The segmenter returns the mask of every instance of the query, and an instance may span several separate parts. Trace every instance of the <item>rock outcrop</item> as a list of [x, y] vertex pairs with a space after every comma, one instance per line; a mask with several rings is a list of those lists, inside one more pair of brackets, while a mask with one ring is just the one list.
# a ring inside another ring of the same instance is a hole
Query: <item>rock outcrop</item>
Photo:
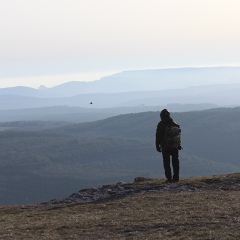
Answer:
[[137, 194], [142, 194], [150, 192], [161, 193], [168, 191], [179, 192], [186, 192], [203, 191], [209, 189], [217, 191], [240, 190], [240, 174], [231, 174], [229, 175], [225, 175], [221, 178], [208, 177], [199, 179], [194, 181], [188, 180], [184, 180], [177, 183], [165, 183], [164, 181], [151, 179], [150, 178], [138, 177], [134, 179], [134, 183], [119, 182], [115, 184], [104, 185], [99, 188], [95, 188], [83, 189], [76, 193], [74, 193], [70, 196], [66, 198], [62, 199], [54, 199], [49, 202], [40, 204], [43, 206], [48, 206], [65, 204], [78, 203], [87, 203], [115, 198], [124, 197]]

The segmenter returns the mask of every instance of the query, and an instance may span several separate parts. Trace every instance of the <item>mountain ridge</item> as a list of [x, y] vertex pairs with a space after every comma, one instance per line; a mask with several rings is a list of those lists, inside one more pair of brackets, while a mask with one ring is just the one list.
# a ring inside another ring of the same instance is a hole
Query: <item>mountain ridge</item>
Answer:
[[155, 106], [171, 104], [205, 104], [207, 103], [226, 107], [233, 106], [239, 106], [240, 104], [239, 96], [240, 84], [217, 84], [215, 85], [190, 87], [186, 88], [157, 91], [135, 91], [112, 93], [99, 93], [79, 94], [67, 97], [37, 97], [18, 95], [0, 95], [0, 110], [46, 107], [65, 105], [74, 107], [95, 108], [103, 109], [104, 108], [127, 107], [146, 106]]
[[140, 70], [125, 71], [108, 76], [103, 77], [99, 80], [88, 82], [72, 81], [49, 88], [43, 87], [39, 87], [39, 89], [34, 89], [27, 87], [16, 87], [0, 89], [0, 110], [28, 108], [47, 107], [61, 105], [75, 106], [89, 108], [108, 108], [123, 107], [146, 106], [154, 106], [178, 103], [181, 104], [201, 104], [206, 103], [224, 106], [240, 106], [239, 96], [240, 86], [239, 82], [240, 76], [240, 67], [209, 67], [207, 68], [180, 68]]
[[[65, 97], [73, 96], [78, 94], [95, 93], [111, 93], [135, 91], [152, 91], [157, 90], [159, 91], [176, 88], [184, 88], [192, 86], [217, 84], [222, 83], [235, 83], [239, 81], [240, 75], [240, 67], [224, 67], [213, 67], [191, 68], [179, 68], [157, 69], [133, 70], [125, 71], [103, 77], [98, 80], [89, 82], [71, 81], [50, 88], [42, 87], [36, 89], [25, 87], [18, 87], [4, 88], [0, 89], [0, 95], [10, 91], [18, 93], [20, 95], [24, 95], [24, 91], [29, 96], [43, 96], [47, 97], [52, 96]], [[19, 92], [22, 88], [23, 93]], [[29, 93], [31, 89], [33, 93]]]
[[204, 103], [206, 104], [170, 104], [159, 106], [149, 106], [139, 105], [132, 107], [125, 107], [103, 108], [90, 108], [67, 106], [68, 105], [60, 106], [62, 105], [55, 106], [34, 108], [14, 109], [10, 109], [0, 110], [0, 125], [4, 125], [4, 122], [31, 121], [53, 121], [57, 122], [62, 121], [72, 123], [77, 122], [75, 123], [91, 122], [122, 114], [138, 113], [143, 112], [153, 111], [157, 111], [160, 109], [168, 108], [172, 110], [170, 111], [177, 112], [197, 111], [201, 110], [210, 109], [221, 107], [217, 105], [211, 104]]

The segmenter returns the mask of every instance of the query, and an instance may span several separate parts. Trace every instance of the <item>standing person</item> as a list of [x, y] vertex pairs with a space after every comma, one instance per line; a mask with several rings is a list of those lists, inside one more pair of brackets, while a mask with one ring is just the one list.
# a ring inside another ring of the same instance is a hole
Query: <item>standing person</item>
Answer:
[[[162, 152], [164, 169], [167, 180], [166, 182], [172, 183], [173, 182], [178, 182], [179, 180], [179, 150], [181, 150], [182, 149], [181, 145], [181, 141], [180, 134], [181, 132], [180, 125], [173, 121], [174, 120], [170, 117], [170, 113], [167, 109], [163, 109], [160, 113], [160, 115], [161, 121], [158, 123], [156, 133], [156, 148], [158, 152]], [[170, 164], [170, 160], [172, 160], [173, 173], [173, 177], [172, 174], [171, 168]]]

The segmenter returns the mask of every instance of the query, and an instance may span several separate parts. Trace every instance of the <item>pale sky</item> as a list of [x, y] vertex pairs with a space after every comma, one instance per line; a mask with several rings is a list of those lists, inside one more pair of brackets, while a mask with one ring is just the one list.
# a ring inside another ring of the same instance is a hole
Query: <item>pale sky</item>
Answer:
[[155, 69], [179, 67], [232, 66], [240, 66], [240, 0], [0, 0], [0, 88], [19, 85], [24, 86], [37, 87], [43, 85], [50, 87], [67, 81], [84, 81], [97, 80], [101, 77], [117, 72], [140, 69]]

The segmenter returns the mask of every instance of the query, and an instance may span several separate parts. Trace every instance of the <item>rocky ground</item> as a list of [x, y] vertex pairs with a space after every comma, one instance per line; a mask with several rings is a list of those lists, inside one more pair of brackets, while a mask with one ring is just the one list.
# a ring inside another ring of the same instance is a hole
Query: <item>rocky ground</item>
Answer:
[[52, 201], [36, 206], [48, 206], [60, 204], [79, 203], [87, 203], [109, 199], [124, 197], [132, 195], [141, 194], [152, 192], [152, 193], [175, 192], [196, 192], [205, 190], [210, 189], [215, 191], [219, 191], [240, 190], [240, 183], [239, 174], [232, 174], [228, 175], [225, 175], [221, 177], [217, 176], [209, 177], [203, 177], [198, 179], [184, 179], [176, 183], [168, 183], [163, 180], [140, 177], [135, 178], [133, 183], [119, 182], [115, 184], [103, 185], [102, 187], [96, 188], [83, 189], [78, 192], [73, 194], [67, 198], [63, 199], [53, 199]]
[[225, 175], [183, 179], [174, 184], [166, 183], [164, 179], [156, 179], [136, 178], [133, 183], [120, 183], [106, 185], [97, 188], [83, 189], [64, 199], [56, 199], [43, 203], [25, 206], [10, 206], [0, 207], [0, 239], [8, 240], [23, 239], [32, 239], [36, 240], [47, 239], [53, 240], [66, 239], [92, 239], [116, 239], [123, 240], [127, 239], [144, 240], [148, 239], [193, 240], [236, 240], [240, 239], [240, 173]]

